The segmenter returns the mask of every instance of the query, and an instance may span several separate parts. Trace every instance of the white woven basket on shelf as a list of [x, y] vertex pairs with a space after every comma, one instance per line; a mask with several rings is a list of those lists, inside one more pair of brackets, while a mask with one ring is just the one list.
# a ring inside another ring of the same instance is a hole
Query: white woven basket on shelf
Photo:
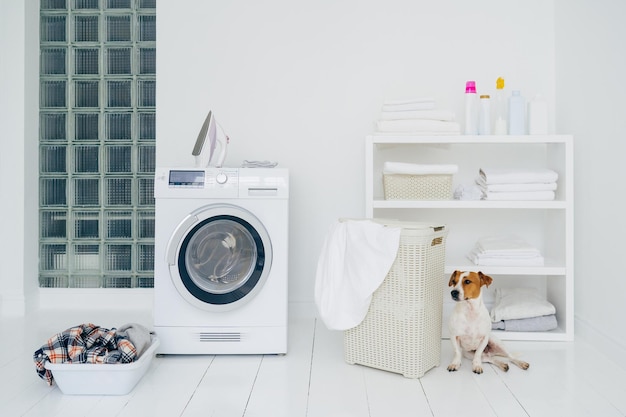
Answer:
[[440, 364], [443, 295], [442, 286], [444, 272], [446, 228], [442, 226], [434, 227], [425, 224], [403, 223], [398, 253], [394, 264], [383, 282], [373, 295], [367, 316], [359, 325], [344, 332], [345, 361], [351, 364], [358, 364], [401, 374], [409, 378], [421, 378], [426, 371]]
[[452, 174], [446, 174], [410, 175], [408, 174], [383, 174], [383, 182], [385, 199], [390, 200], [448, 200], [452, 198]]

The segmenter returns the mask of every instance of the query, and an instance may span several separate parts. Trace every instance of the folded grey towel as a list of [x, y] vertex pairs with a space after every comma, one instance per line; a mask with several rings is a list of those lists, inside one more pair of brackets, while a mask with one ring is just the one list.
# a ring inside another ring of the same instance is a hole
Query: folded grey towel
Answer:
[[134, 345], [137, 351], [137, 355], [139, 358], [152, 343], [151, 332], [145, 327], [139, 324], [135, 323], [130, 323], [119, 327], [117, 330], [117, 334], [121, 336], [127, 337], [130, 342]]
[[546, 315], [543, 316], [521, 319], [504, 320], [492, 323], [492, 329], [497, 330], [526, 332], [537, 331], [547, 331], [552, 330], [558, 327], [557, 319], [555, 315]]

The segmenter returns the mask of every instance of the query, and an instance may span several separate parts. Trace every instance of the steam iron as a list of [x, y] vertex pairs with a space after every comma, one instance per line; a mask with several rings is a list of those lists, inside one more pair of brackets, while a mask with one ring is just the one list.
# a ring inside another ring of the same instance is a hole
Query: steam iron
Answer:
[[[212, 111], [209, 111], [200, 131], [191, 154], [195, 157], [195, 166], [201, 168], [213, 166], [218, 168], [222, 167], [226, 157], [227, 150], [227, 146], [229, 142], [229, 138], [225, 133], [221, 126], [216, 121]], [[219, 154], [215, 158], [214, 165], [210, 165], [216, 152], [216, 147]]]

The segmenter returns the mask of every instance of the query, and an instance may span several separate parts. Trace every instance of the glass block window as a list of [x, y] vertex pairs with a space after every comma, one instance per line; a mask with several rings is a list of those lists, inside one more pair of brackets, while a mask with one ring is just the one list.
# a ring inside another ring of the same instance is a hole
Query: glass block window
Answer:
[[39, 286], [55, 288], [125, 288], [152, 287], [154, 278], [154, 197], [153, 193], [155, 161], [156, 2], [152, 0], [40, 0], [40, 25], [39, 204]]

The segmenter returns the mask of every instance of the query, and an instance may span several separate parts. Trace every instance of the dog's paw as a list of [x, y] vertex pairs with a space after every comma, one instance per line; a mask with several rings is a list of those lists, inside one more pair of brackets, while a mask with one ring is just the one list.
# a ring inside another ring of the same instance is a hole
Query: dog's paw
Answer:
[[516, 359], [510, 359], [512, 360], [510, 361], [523, 370], [525, 370], [529, 369], [529, 363]]
[[451, 372], [457, 371], [460, 367], [460, 364], [456, 363], [451, 363], [447, 368], [448, 371]]
[[473, 368], [473, 372], [477, 374], [481, 374], [483, 373], [483, 369], [482, 366], [478, 365], [474, 365]]

